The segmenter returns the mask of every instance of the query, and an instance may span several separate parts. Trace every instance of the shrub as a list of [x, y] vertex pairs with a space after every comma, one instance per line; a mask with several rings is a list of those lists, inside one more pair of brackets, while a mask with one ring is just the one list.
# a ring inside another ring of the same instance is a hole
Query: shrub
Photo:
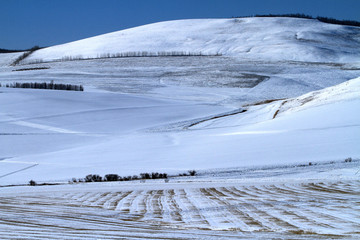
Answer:
[[30, 186], [36, 186], [36, 182], [34, 180], [30, 180], [29, 183]]
[[151, 174], [147, 173], [141, 173], [140, 175], [140, 179], [156, 179], [167, 178], [168, 174], [167, 176], [167, 173], [163, 173], [153, 172]]
[[166, 179], [167, 178], [167, 174], [165, 173], [160, 173], [159, 176], [159, 178], [165, 178]]
[[190, 175], [191, 176], [195, 176], [196, 175], [196, 171], [194, 170], [190, 170], [188, 171]]
[[105, 174], [104, 181], [118, 181], [119, 179], [119, 175], [115, 174], [107, 174], [106, 176]]
[[131, 181], [132, 179], [132, 177], [130, 176], [126, 176], [121, 179], [124, 181]]
[[98, 175], [94, 174], [90, 174], [85, 177], [85, 182], [100, 182], [102, 181], [102, 177]]
[[148, 173], [141, 173], [139, 178], [139, 176], [138, 175], [128, 176], [120, 176], [117, 174], [108, 174], [104, 176], [104, 178], [96, 174], [91, 174], [87, 175], [84, 179], [79, 179], [73, 178], [71, 182], [70, 180], [69, 183], [84, 182], [92, 182], [111, 181], [127, 181], [138, 180], [140, 179], [144, 181], [146, 179], [154, 179], [163, 178], [167, 179], [168, 176], [167, 173], [162, 173], [154, 172], [150, 174]]
[[156, 172], [155, 174], [154, 171], [151, 175], [151, 178], [154, 179], [158, 179], [159, 177], [159, 173]]
[[148, 173], [141, 173], [140, 175], [141, 179], [151, 179], [150, 176], [150, 174]]

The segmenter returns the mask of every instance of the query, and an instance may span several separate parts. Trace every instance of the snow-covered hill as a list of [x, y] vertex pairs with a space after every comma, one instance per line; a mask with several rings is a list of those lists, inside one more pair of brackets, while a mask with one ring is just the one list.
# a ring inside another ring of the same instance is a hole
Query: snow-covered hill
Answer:
[[[356, 158], [360, 157], [358, 145], [360, 141], [360, 116], [356, 110], [360, 104], [360, 77], [349, 82], [317, 92], [307, 94], [298, 98], [261, 105], [249, 106], [246, 112], [207, 121], [202, 120], [198, 123], [180, 121], [226, 109], [192, 103], [164, 102], [115, 94], [86, 93], [82, 94], [50, 91], [38, 92], [34, 90], [7, 90], [0, 94], [1, 105], [10, 100], [11, 104], [1, 111], [2, 121], [1, 126], [8, 139], [2, 146], [4, 155], [11, 158], [1, 161], [1, 183], [21, 183], [33, 178], [41, 181], [64, 180], [82, 176], [95, 171], [101, 174], [113, 172], [124, 174], [136, 174], [146, 171], [156, 171], [175, 172], [191, 169], [227, 168], [256, 166], [338, 160], [351, 156]], [[275, 113], [283, 107], [285, 108], [274, 118]], [[67, 102], [73, 103], [70, 109]], [[120, 103], [125, 106], [114, 107]], [[174, 124], [177, 120], [183, 123]]]
[[221, 54], [225, 56], [234, 56], [247, 59], [308, 61], [313, 62], [346, 62], [359, 61], [360, 55], [360, 28], [323, 23], [316, 20], [289, 18], [239, 18], [237, 19], [214, 19], [180, 20], [156, 23], [119, 31], [69, 43], [38, 50], [23, 62], [44, 61], [49, 61], [67, 58], [95, 58], [110, 55], [132, 52], [147, 52], [151, 54], [178, 52], [194, 54]]
[[4, 53], [0, 54], [0, 67], [5, 67], [11, 65], [19, 56], [23, 54], [23, 52], [17, 52], [15, 53]]
[[[318, 91], [314, 91], [294, 98], [280, 100], [276, 100], [266, 105], [266, 101], [243, 106], [248, 110], [247, 114], [241, 114], [202, 122], [193, 126], [192, 129], [228, 127], [233, 127], [239, 125], [249, 125], [262, 122], [266, 122], [273, 123], [272, 119], [279, 118], [285, 119], [288, 116], [294, 119], [287, 122], [291, 128], [303, 128], [302, 118], [293, 118], [292, 115], [303, 114], [311, 116], [313, 111], [316, 115], [322, 108], [330, 110], [322, 115], [315, 116], [313, 120], [304, 124], [308, 127], [310, 122], [313, 127], [325, 128], [337, 124], [347, 126], [358, 125], [359, 114], [355, 111], [352, 113], [350, 112], [356, 109], [360, 96], [360, 78], [356, 78], [335, 86], [326, 88]], [[284, 130], [287, 126], [281, 124], [285, 123], [279, 120], [278, 128]], [[338, 110], [334, 109], [330, 111], [335, 105]], [[349, 123], [346, 121], [352, 119]]]

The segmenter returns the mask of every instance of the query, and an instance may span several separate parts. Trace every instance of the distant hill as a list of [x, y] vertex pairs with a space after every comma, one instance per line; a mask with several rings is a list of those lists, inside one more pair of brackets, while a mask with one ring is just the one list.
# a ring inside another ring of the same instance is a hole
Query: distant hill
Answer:
[[237, 57], [244, 59], [274, 61], [340, 62], [348, 62], [357, 61], [360, 56], [360, 28], [326, 23], [313, 19], [286, 17], [252, 17], [248, 18], [218, 19], [196, 19], [169, 21], [156, 23], [101, 35], [77, 41], [38, 50], [23, 61], [25, 62], [48, 61], [64, 61], [78, 59], [110, 57], [141, 56], [196, 55], [217, 55]]
[[20, 52], [33, 51], [34, 49], [38, 50], [36, 49], [41, 49], [41, 47], [37, 46], [35, 46], [29, 49], [25, 49], [21, 50], [17, 49], [18, 50], [10, 49], [6, 49], [0, 48], [0, 53], [15, 53]]
[[13, 50], [0, 48], [0, 53], [7, 53], [22, 52], [27, 50]]

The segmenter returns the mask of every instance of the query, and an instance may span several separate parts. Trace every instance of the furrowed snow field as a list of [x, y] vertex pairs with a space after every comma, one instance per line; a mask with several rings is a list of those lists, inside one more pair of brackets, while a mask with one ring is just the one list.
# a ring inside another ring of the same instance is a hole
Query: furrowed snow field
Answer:
[[[0, 208], [0, 234], [1, 238], [74, 239], [112, 239], [116, 238], [137, 239], [143, 238], [152, 239], [287, 239], [357, 239], [360, 222], [358, 207], [354, 202], [358, 201], [360, 183], [358, 179], [339, 179], [333, 178], [305, 180], [301, 173], [299, 180], [295, 181], [296, 171], [308, 173], [304, 166], [302, 170], [289, 171], [290, 175], [285, 175], [286, 169], [258, 170], [246, 175], [249, 179], [217, 181], [209, 177], [194, 181], [172, 180], [168, 183], [153, 181], [142, 183], [94, 183], [49, 187], [15, 187], [2, 189]], [[358, 164], [351, 163], [345, 167], [343, 163], [330, 164], [333, 172], [343, 176]], [[313, 169], [319, 178], [318, 171], [325, 170], [330, 167], [326, 166], [315, 166]], [[261, 180], [261, 174], [277, 176]]]
[[[5, 239], [111, 239], [116, 238], [137, 239], [141, 238], [162, 239], [260, 239], [268, 238], [299, 239], [359, 238], [360, 220], [359, 210], [360, 152], [360, 32], [359, 28], [321, 23], [315, 20], [284, 18], [243, 18], [239, 19], [219, 19], [185, 20], [156, 23], [38, 50], [15, 66], [9, 66], [22, 53], [0, 54], [0, 82], [2, 86], [15, 82], [49, 82], [84, 85], [85, 92], [30, 89], [0, 88], [0, 238]], [[72, 178], [82, 178], [89, 174], [104, 174], [115, 173], [125, 177], [143, 172], [167, 172], [170, 176], [168, 184], [161, 180], [67, 184]], [[131, 52], [153, 55], [146, 57], [103, 58]], [[32, 179], [39, 183], [62, 183], [54, 186], [13, 186], [26, 184]], [[194, 177], [175, 177], [193, 168], [199, 174]], [[154, 56], [169, 53], [187, 53], [194, 56]], [[88, 60], [72, 60], [80, 57]], [[352, 161], [343, 161], [351, 156]]]

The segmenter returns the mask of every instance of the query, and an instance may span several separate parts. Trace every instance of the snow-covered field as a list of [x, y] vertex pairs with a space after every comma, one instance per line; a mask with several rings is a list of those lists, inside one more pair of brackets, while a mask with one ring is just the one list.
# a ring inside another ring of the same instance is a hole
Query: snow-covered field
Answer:
[[359, 239], [360, 218], [358, 202], [360, 185], [359, 176], [353, 175], [353, 169], [359, 166], [359, 162], [346, 163], [342, 162], [332, 162], [309, 166], [295, 166], [234, 170], [230, 172], [202, 172], [198, 178], [175, 178], [166, 183], [152, 179], [144, 183], [134, 182], [93, 183], [56, 186], [24, 187], [12, 187], [1, 189], [0, 206], [0, 238], [5, 239], [23, 239], [112, 239], [116, 238], [135, 239], [261, 239]]
[[[58, 83], [83, 84], [85, 92], [0, 88], [0, 238], [74, 238], [93, 239], [130, 238], [217, 239], [242, 238], [247, 239], [286, 238], [297, 239], [358, 238], [360, 225], [359, 205], [360, 151], [360, 28], [321, 23], [315, 20], [283, 18], [246, 18], [238, 19], [172, 21], [148, 25], [36, 51], [17, 66], [9, 66], [21, 53], [0, 55], [0, 83], [54, 81]], [[115, 173], [125, 176], [148, 172], [166, 172], [173, 176], [193, 169], [199, 171], [196, 177], [171, 177], [168, 184], [159, 180], [137, 181], [125, 183], [67, 184], [72, 178], [82, 178], [89, 174], [104, 174]], [[218, 53], [222, 56], [199, 56], [108, 58], [71, 61], [56, 61], [68, 57], [97, 58], [109, 53], [144, 52], [159, 52]], [[65, 185], [29, 187], [9, 185], [26, 184], [32, 179], [37, 182], [60, 183]], [[39, 70], [13, 71], [27, 68], [48, 68]], [[29, 64], [40, 59], [45, 63]], [[353, 162], [343, 162], [350, 156]]]

